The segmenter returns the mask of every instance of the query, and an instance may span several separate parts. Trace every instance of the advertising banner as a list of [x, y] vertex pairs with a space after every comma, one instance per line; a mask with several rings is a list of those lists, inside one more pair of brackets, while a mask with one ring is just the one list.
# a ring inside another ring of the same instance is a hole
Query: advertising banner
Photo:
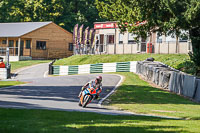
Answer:
[[77, 23], [74, 27], [73, 36], [73, 43], [77, 45], [77, 41], [78, 29], [78, 25]]
[[78, 33], [78, 42], [82, 43], [83, 35], [83, 25], [84, 27], [83, 23], [79, 28]]
[[94, 48], [95, 44], [95, 38], [96, 40], [95, 36], [96, 38], [95, 33], [95, 29], [92, 34], [92, 41], [91, 39], [92, 48]]
[[83, 41], [82, 43], [85, 45], [86, 45], [89, 37], [89, 27], [87, 27], [84, 32]]
[[89, 44], [92, 45], [92, 43], [93, 37], [92, 39], [94, 30], [93, 27], [91, 30], [90, 28], [89, 35]]

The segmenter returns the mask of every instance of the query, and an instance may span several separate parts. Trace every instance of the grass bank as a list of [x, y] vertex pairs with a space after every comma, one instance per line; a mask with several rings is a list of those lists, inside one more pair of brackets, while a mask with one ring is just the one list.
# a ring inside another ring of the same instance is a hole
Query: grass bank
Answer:
[[14, 71], [21, 68], [34, 65], [38, 64], [52, 62], [49, 60], [29, 60], [25, 61], [20, 61], [14, 62], [10, 62], [11, 66], [11, 71]]
[[116, 62], [135, 61], [141, 61], [146, 59], [147, 58], [151, 57], [155, 58], [155, 61], [159, 61], [164, 63], [172, 67], [185, 72], [192, 74], [194, 73], [194, 68], [191, 66], [194, 66], [192, 62], [189, 60], [189, 56], [185, 54], [128, 54], [126, 55], [82, 55], [70, 56], [72, 57], [62, 59], [55, 62], [54, 65], [75, 65], [90, 64], [103, 63]]
[[126, 72], [124, 73], [117, 73], [124, 76], [125, 80], [122, 84], [117, 90], [111, 97], [109, 97], [108, 101], [111, 105], [120, 109], [127, 110], [133, 112], [139, 113], [156, 115], [165, 116], [170, 116], [183, 118], [190, 119], [199, 119], [200, 121], [200, 104], [196, 103], [193, 102], [185, 98], [175, 94], [153, 87], [147, 82], [140, 79], [138, 75], [132, 73]]
[[74, 112], [51, 111], [45, 110], [34, 110], [0, 109], [0, 132], [5, 133], [13, 133], [11, 132], [20, 133], [62, 133], [120, 133], [133, 133], [131, 132], [140, 133], [161, 133], [159, 132], [166, 133], [178, 133], [199, 132], [200, 123], [193, 123], [192, 120], [173, 120], [157, 118], [153, 117], [135, 116], [120, 116], [104, 115], [92, 113]]
[[23, 84], [23, 82], [17, 81], [0, 81], [0, 88], [12, 86], [16, 85]]

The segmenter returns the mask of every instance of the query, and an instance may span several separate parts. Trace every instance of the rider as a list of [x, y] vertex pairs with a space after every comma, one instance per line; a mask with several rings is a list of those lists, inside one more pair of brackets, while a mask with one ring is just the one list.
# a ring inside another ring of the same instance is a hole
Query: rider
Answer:
[[92, 81], [87, 83], [83, 86], [79, 95], [79, 98], [81, 96], [83, 91], [90, 86], [94, 88], [99, 88], [95, 91], [97, 91], [97, 93], [95, 97], [93, 98], [96, 99], [97, 99], [102, 90], [102, 82], [101, 84], [102, 80], [102, 76], [97, 76], [95, 80], [96, 81]]

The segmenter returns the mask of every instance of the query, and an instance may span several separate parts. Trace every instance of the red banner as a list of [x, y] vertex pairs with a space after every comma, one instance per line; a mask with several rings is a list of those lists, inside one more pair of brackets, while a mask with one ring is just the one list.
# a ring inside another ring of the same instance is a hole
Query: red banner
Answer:
[[94, 24], [94, 29], [102, 29], [113, 28], [117, 28], [118, 27], [116, 23], [101, 23], [103, 24], [99, 23], [98, 24]]

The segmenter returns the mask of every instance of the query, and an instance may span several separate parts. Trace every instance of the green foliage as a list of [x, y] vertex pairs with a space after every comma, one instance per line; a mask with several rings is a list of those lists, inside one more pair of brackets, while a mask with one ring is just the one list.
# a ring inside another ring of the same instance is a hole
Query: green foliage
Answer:
[[[143, 36], [145, 37], [152, 32], [157, 31], [164, 34], [169, 34], [167, 33], [175, 34], [179, 37], [181, 33], [180, 30], [181, 29], [189, 31], [190, 38], [192, 42], [193, 47], [193, 52], [200, 52], [200, 50], [194, 50], [195, 49], [200, 49], [200, 1], [198, 0], [141, 0], [106, 0], [105, 2], [100, 0], [96, 0], [97, 8], [100, 12], [99, 15], [106, 18], [110, 20], [114, 20], [119, 21], [118, 25], [119, 24], [122, 31], [126, 31], [133, 32], [139, 36]], [[200, 66], [197, 60], [200, 58], [195, 59], [195, 61], [193, 57], [194, 64], [199, 68]], [[145, 21], [145, 24], [137, 25], [138, 22], [142, 22]], [[200, 53], [195, 53], [195, 55], [200, 54]], [[195, 57], [197, 56], [192, 56]]]
[[61, 26], [69, 31], [72, 31], [75, 24], [78, 23], [84, 24], [87, 26], [93, 27], [93, 22], [98, 21], [102, 21], [98, 15], [98, 12], [94, 4], [94, 1], [88, 0], [14, 0], [1, 0], [0, 5], [0, 22], [32, 22], [41, 21], [52, 21]]
[[[100, 0], [96, 0], [97, 8], [100, 12], [99, 15], [106, 18], [110, 20], [114, 20], [119, 21], [120, 27], [121, 25], [122, 30], [128, 30], [140, 34], [144, 32], [146, 33], [150, 33], [152, 31], [159, 31], [163, 33], [168, 33], [166, 32], [172, 31], [176, 33], [176, 34], [180, 34], [180, 29], [184, 29], [189, 30], [195, 27], [200, 26], [200, 1], [198, 0], [181, 0], [183, 1], [177, 0], [153, 0], [155, 1], [149, 0], [106, 0], [105, 2]], [[136, 26], [138, 22], [144, 22], [142, 21], [146, 21], [146, 23], [142, 25]]]

